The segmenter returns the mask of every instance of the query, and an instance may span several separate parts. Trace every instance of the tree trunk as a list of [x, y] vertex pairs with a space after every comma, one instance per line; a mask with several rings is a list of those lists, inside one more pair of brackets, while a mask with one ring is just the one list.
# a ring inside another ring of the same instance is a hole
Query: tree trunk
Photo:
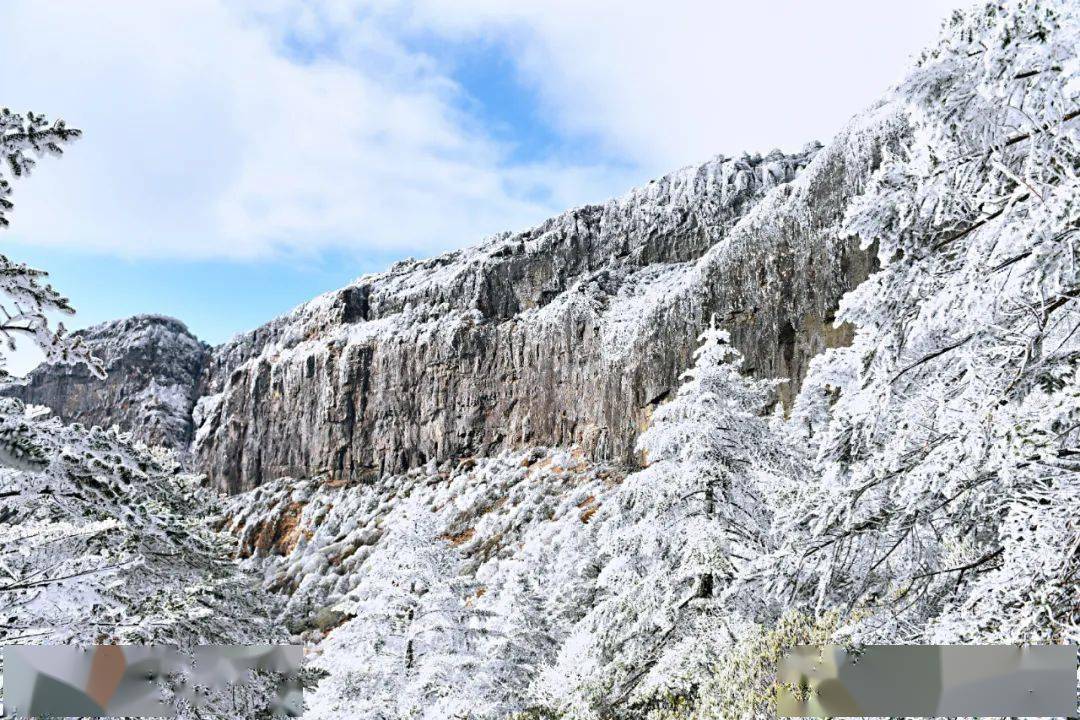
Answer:
[[[697, 598], [712, 598], [714, 587], [714, 578], [712, 573], [705, 573], [699, 576]], [[713, 486], [711, 480], [707, 481], [704, 493], [704, 511], [705, 517], [711, 521], [714, 517], [715, 511], [715, 499]]]

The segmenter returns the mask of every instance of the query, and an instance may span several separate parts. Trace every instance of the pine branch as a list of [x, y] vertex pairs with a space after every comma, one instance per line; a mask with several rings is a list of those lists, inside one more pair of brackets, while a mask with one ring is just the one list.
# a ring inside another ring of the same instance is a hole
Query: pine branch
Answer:
[[[1012, 137], [1005, 141], [1004, 147], [1008, 147], [1019, 143], [1031, 138], [1031, 137], [1048, 131], [1055, 126], [1056, 123], [1045, 123], [1033, 131]], [[1060, 124], [1064, 124], [1080, 116], [1080, 109], [1076, 109], [1066, 114], [1061, 119]]]
[[921, 358], [917, 361], [907, 366], [895, 374], [888, 382], [891, 384], [908, 372], [969, 342], [976, 334], [973, 332], [957, 341], [931, 353]]
[[66, 580], [118, 569], [131, 564], [135, 561], [133, 560], [127, 562], [100, 568], [83, 571], [63, 576], [42, 579], [36, 581], [15, 583], [4, 586], [0, 586], [0, 592], [17, 590], [43, 586], [52, 584]]
[[960, 572], [962, 578], [962, 574], [968, 570], [978, 567], [1003, 554], [1004, 548], [1002, 547], [985, 555], [979, 559], [973, 562], [962, 566], [934, 571], [913, 576], [912, 580], [916, 580], [954, 572]]

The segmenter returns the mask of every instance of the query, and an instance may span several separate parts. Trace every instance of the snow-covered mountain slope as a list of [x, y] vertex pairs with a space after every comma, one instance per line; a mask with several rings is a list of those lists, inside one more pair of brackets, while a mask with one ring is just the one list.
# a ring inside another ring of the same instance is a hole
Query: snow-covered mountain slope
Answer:
[[[289, 598], [284, 618], [308, 641], [317, 641], [342, 614], [334, 609], [363, 580], [366, 562], [398, 520], [407, 499], [431, 511], [438, 535], [461, 555], [461, 571], [477, 579], [481, 587], [511, 557], [520, 563], [522, 547], [530, 545], [529, 565], [548, 573], [586, 573], [588, 569], [560, 562], [561, 546], [578, 541], [610, 491], [623, 479], [619, 469], [589, 462], [580, 449], [556, 450], [537, 448], [478, 460], [426, 466], [364, 484], [340, 485], [321, 477], [300, 480], [282, 479], [230, 500], [219, 521], [224, 529], [238, 537], [244, 565], [263, 576], [266, 587], [286, 592]], [[552, 581], [551, 594], [557, 594], [568, 583]]]
[[[803, 274], [818, 268], [813, 246], [839, 255], [853, 240], [875, 254], [882, 267], [843, 299], [836, 319], [854, 326], [853, 339], [815, 357], [788, 414], [768, 414], [770, 388], [735, 371], [756, 368], [760, 354], [740, 363], [737, 318], [706, 335], [683, 385], [659, 403], [637, 445], [644, 469], [598, 463], [595, 447], [552, 449], [490, 453], [460, 465], [431, 458], [410, 471], [343, 478], [333, 470], [303, 480], [278, 481], [234, 498], [223, 521], [241, 540], [249, 567], [291, 598], [287, 613], [329, 675], [311, 698], [313, 717], [442, 718], [717, 718], [771, 717], [775, 663], [786, 645], [851, 639], [879, 643], [992, 642], [1078, 642], [1080, 633], [1080, 469], [1075, 462], [1080, 416], [1076, 243], [1080, 238], [1080, 19], [1074, 4], [1048, 1], [983, 6], [952, 18], [941, 38], [886, 100], [859, 116], [792, 181], [768, 192], [694, 262], [640, 270], [644, 298], [629, 315], [627, 348], [657, 327], [689, 333], [688, 315], [705, 306], [702, 288], [749, 288], [746, 274], [789, 252]], [[806, 307], [805, 278], [782, 273], [758, 278], [756, 314], [776, 321], [785, 303]], [[631, 295], [623, 284], [607, 305], [560, 296], [521, 315], [559, 327], [581, 311], [602, 316]], [[275, 378], [275, 338], [238, 366], [266, 361], [267, 382]], [[402, 339], [439, 347], [441, 324], [433, 324], [431, 339]], [[615, 342], [605, 367], [619, 367]], [[404, 283], [401, 292], [438, 297]]]
[[[280, 477], [325, 474], [344, 481], [464, 457], [477, 457], [536, 446], [579, 446], [594, 460], [634, 464], [634, 441], [655, 405], [670, 394], [688, 363], [696, 335], [714, 314], [729, 328], [756, 375], [791, 379], [779, 396], [789, 403], [811, 356], [850, 339], [850, 328], [833, 329], [829, 323], [841, 296], [869, 274], [872, 255], [834, 233], [845, 201], [878, 161], [880, 142], [892, 142], [885, 112], [847, 130], [838, 142], [791, 156], [720, 158], [673, 173], [606, 204], [574, 209], [523, 233], [498, 235], [473, 248], [422, 261], [407, 261], [317, 299], [212, 351], [201, 377], [172, 371], [178, 357], [197, 367], [197, 353], [169, 352], [161, 369], [134, 356], [114, 364], [110, 380], [76, 377], [66, 368], [41, 368], [16, 395], [54, 407], [62, 417], [144, 431], [135, 415], [146, 411], [134, 398], [200, 397], [194, 412], [194, 468], [209, 474], [214, 484], [234, 492]], [[135, 318], [89, 332], [87, 342], [111, 360], [125, 347], [142, 347], [147, 325]], [[168, 437], [184, 437], [182, 414], [158, 413], [177, 425]]]
[[[615, 468], [590, 462], [581, 450], [536, 449], [456, 464], [429, 465], [367, 484], [342, 486], [323, 480], [278, 481], [233, 498], [219, 521], [240, 540], [242, 568], [264, 577], [265, 587], [290, 597], [281, 620], [314, 648], [310, 660], [333, 678], [311, 700], [314, 717], [383, 716], [378, 693], [369, 708], [342, 704], [335, 689], [351, 656], [359, 664], [353, 669], [374, 686], [383, 680], [379, 673], [396, 674], [393, 657], [381, 670], [367, 666], [372, 639], [362, 623], [373, 622], [378, 632], [390, 632], [400, 618], [381, 618], [384, 584], [399, 585], [414, 571], [417, 583], [430, 586], [446, 581], [459, 582], [466, 590], [459, 609], [476, 625], [471, 650], [443, 658], [448, 674], [431, 693], [453, 692], [458, 707], [471, 706], [477, 717], [499, 717], [514, 706], [505, 696], [463, 680], [470, 667], [484, 666], [478, 672], [490, 672], [489, 659], [519, 650], [505, 645], [507, 630], [515, 627], [524, 601], [547, 639], [533, 661], [553, 659], [558, 636], [594, 601], [595, 566], [589, 552], [591, 522], [624, 476]], [[524, 694], [532, 668], [506, 669], [505, 681]], [[440, 638], [419, 638], [418, 655], [443, 651]], [[366, 617], [361, 607], [374, 602], [373, 615]], [[380, 566], [395, 577], [376, 579]], [[441, 625], [432, 633], [455, 632]], [[518, 599], [509, 607], [508, 592]]]
[[186, 450], [193, 436], [191, 415], [198, 393], [198, 384], [211, 348], [196, 339], [180, 321], [162, 316], [141, 315], [94, 326], [76, 333], [102, 362], [109, 376], [99, 380], [87, 367], [80, 365], [42, 365], [30, 373], [27, 378], [0, 386], [0, 395], [50, 407], [64, 421], [109, 428], [115, 425], [150, 444]]
[[215, 350], [208, 374], [207, 392], [196, 411], [195, 457], [217, 485], [238, 491], [278, 477], [320, 473], [342, 479], [400, 471], [436, 460], [486, 455], [533, 446], [579, 446], [595, 460], [634, 463], [634, 439], [654, 406], [671, 392], [688, 361], [695, 337], [715, 313], [728, 326], [757, 374], [790, 377], [789, 398], [813, 354], [850, 336], [828, 326], [840, 296], [869, 274], [869, 254], [834, 233], [845, 203], [879, 159], [887, 112], [869, 126], [852, 127], [829, 149], [792, 156], [716, 160], [677, 172], [604, 205], [577, 208], [524, 233], [497, 236], [474, 248], [422, 261], [407, 261], [298, 308], [295, 312]]
[[[756, 161], [717, 160], [673, 175], [605, 206], [571, 211], [528, 233], [495, 237], [477, 248], [395, 267], [320, 298], [212, 352], [195, 415], [194, 457], [216, 485], [238, 493], [206, 512], [236, 540], [237, 584], [256, 576], [282, 606], [251, 610], [308, 642], [312, 664], [327, 674], [309, 699], [311, 718], [505, 720], [702, 720], [773, 717], [775, 662], [790, 645], [851, 640], [881, 643], [1080, 642], [1080, 271], [1076, 261], [1080, 230], [1080, 9], [1063, 0], [987, 4], [953, 16], [905, 80], [813, 154]], [[35, 455], [16, 444], [11, 458]]]

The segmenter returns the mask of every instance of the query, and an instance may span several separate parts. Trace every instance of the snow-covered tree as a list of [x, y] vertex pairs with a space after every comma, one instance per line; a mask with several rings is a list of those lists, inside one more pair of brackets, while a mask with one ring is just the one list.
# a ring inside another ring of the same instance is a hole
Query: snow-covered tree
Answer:
[[499, 586], [484, 593], [483, 600], [492, 599], [484, 605], [488, 639], [479, 676], [483, 696], [490, 699], [487, 703], [497, 710], [494, 717], [506, 718], [512, 713], [530, 710], [537, 704], [531, 685], [538, 672], [554, 659], [558, 647], [552, 618], [548, 606], [529, 568], [519, 561], [510, 561], [499, 576], [503, 579]]
[[[199, 478], [183, 474], [171, 452], [133, 444], [125, 434], [71, 425], [27, 411], [19, 400], [0, 398], [0, 418], [9, 425], [22, 418], [18, 432], [40, 455], [35, 467], [0, 468], [0, 644], [161, 644], [185, 647], [202, 644], [253, 644], [286, 642], [288, 638], [274, 618], [276, 598], [260, 591], [252, 578], [235, 570], [229, 539], [207, 528], [204, 515], [219, 510], [220, 498], [199, 485]], [[211, 708], [228, 708], [234, 697], [265, 706], [274, 695], [214, 693], [207, 699]]]
[[[104, 377], [102, 366], [78, 336], [69, 335], [61, 322], [54, 330], [50, 327], [48, 313], [73, 314], [74, 310], [67, 299], [41, 280], [48, 273], [13, 261], [0, 253], [0, 339], [8, 352], [14, 351], [18, 336], [27, 338], [42, 351], [46, 362], [69, 364], [84, 363], [97, 375]], [[67, 127], [62, 120], [49, 124], [44, 116], [29, 113], [24, 117], [4, 108], [0, 110], [0, 154], [3, 158], [0, 168], [0, 228], [10, 225], [12, 182], [29, 174], [40, 156], [62, 154], [62, 145], [78, 137], [81, 131]], [[0, 463], [19, 468], [44, 467], [46, 460], [41, 449], [34, 445], [20, 417], [0, 418]], [[5, 354], [0, 351], [0, 382], [10, 376], [4, 366]]]
[[[125, 643], [168, 644], [187, 648], [200, 644], [260, 644], [286, 641], [286, 636], [271, 619], [276, 603], [233, 565], [229, 540], [206, 527], [204, 514], [214, 512], [219, 498], [199, 486], [198, 479], [181, 473], [179, 464], [169, 452], [134, 444], [128, 435], [70, 425], [12, 399], [0, 399], [0, 607], [4, 607], [0, 643], [75, 644]], [[104, 377], [103, 368], [79, 336], [68, 335], [62, 323], [51, 329], [48, 314], [73, 314], [69, 301], [41, 279], [47, 274], [0, 255], [0, 337], [11, 352], [19, 335], [38, 345], [47, 363], [86, 364], [95, 375]], [[29, 174], [39, 157], [62, 154], [62, 145], [78, 137], [79, 131], [30, 112], [24, 117], [0, 109], [0, 227], [10, 225], [12, 182]], [[202, 710], [178, 700], [180, 717], [234, 711], [238, 701], [253, 712], [268, 712], [273, 702], [272, 681], [264, 677], [234, 693], [205, 688]], [[8, 378], [0, 352], [0, 380]]]
[[[86, 363], [98, 376], [103, 374], [103, 368], [77, 336], [69, 336], [61, 322], [54, 331], [49, 324], [47, 313], [73, 314], [74, 310], [67, 299], [50, 286], [40, 281], [48, 274], [0, 255], [0, 330], [0, 335], [9, 351], [14, 350], [16, 336], [27, 337], [42, 350], [46, 362], [67, 364]], [[80, 131], [66, 126], [62, 119], [50, 124], [43, 115], [28, 113], [24, 116], [3, 108], [0, 112], [0, 153], [4, 161], [0, 168], [0, 228], [10, 225], [12, 182], [28, 175], [42, 156], [62, 154], [62, 146], [80, 136]]]
[[800, 398], [802, 415], [815, 430], [818, 482], [808, 486], [801, 501], [784, 508], [778, 529], [788, 542], [777, 576], [783, 596], [818, 608], [864, 606], [877, 610], [864, 625], [866, 639], [1016, 641], [1076, 639], [1080, 586], [1076, 582], [1079, 529], [1076, 522], [1078, 426], [1074, 401], [1080, 355], [1080, 272], [1076, 260], [1080, 231], [1080, 83], [1080, 12], [1074, 2], [997, 2], [956, 15], [895, 96], [906, 105], [909, 128], [903, 148], [887, 153], [861, 197], [849, 209], [843, 229], [877, 246], [882, 269], [844, 299], [838, 318], [858, 327], [855, 343], [812, 368], [803, 395], [831, 386], [829, 402]]
[[678, 552], [680, 596], [704, 600], [731, 594], [734, 579], [746, 580], [755, 560], [769, 547], [770, 509], [775, 496], [784, 494], [799, 469], [783, 434], [787, 430], [770, 419], [766, 413], [775, 399], [776, 381], [751, 379], [741, 373], [742, 356], [730, 343], [729, 334], [715, 325], [700, 335], [694, 366], [684, 374], [684, 382], [673, 401], [657, 409], [650, 427], [640, 437], [639, 446], [653, 470], [667, 477], [659, 483], [642, 475], [627, 483], [623, 500], [643, 513], [622, 529], [603, 535], [601, 546], [614, 556], [623, 548], [634, 546], [637, 531], [659, 532], [657, 538]]
[[30, 112], [24, 117], [3, 107], [0, 111], [0, 148], [4, 156], [4, 166], [0, 172], [0, 203], [0, 227], [9, 225], [8, 213], [12, 210], [13, 204], [9, 198], [12, 192], [11, 180], [27, 176], [41, 156], [50, 155], [58, 156], [62, 154], [62, 145], [78, 137], [82, 131], [67, 127], [63, 120], [58, 120], [50, 125], [45, 116]]
[[477, 591], [473, 582], [459, 575], [461, 560], [450, 545], [440, 537], [430, 510], [412, 499], [387, 519], [393, 528], [367, 562], [364, 582], [337, 605], [337, 609], [354, 617], [331, 633], [314, 665], [331, 673], [311, 698], [310, 711], [315, 717], [425, 718], [460, 718], [485, 717], [483, 700], [470, 693], [482, 663], [485, 628], [479, 612], [471, 605]]
[[768, 504], [766, 500], [795, 468], [766, 413], [773, 395], [773, 382], [752, 380], [739, 373], [742, 358], [730, 344], [727, 332], [713, 326], [702, 334], [694, 362], [674, 400], [658, 409], [638, 442], [650, 465], [629, 477], [598, 516], [598, 546], [606, 562], [599, 576], [600, 599], [584, 621], [592, 638], [596, 680], [605, 703], [616, 705], [674, 688], [690, 688], [715, 658], [727, 614], [752, 611], [739, 591], [754, 577], [758, 562], [770, 551]]

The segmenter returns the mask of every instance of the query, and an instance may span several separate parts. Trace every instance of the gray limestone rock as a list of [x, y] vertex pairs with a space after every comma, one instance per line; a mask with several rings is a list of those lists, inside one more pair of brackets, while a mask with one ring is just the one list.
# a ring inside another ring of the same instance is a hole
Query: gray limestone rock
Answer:
[[482, 456], [519, 447], [579, 445], [594, 459], [634, 464], [636, 437], [653, 409], [676, 388], [704, 326], [714, 317], [730, 329], [753, 374], [790, 379], [779, 398], [787, 403], [804, 375], [808, 360], [827, 346], [850, 342], [850, 329], [831, 327], [839, 297], [865, 279], [873, 267], [873, 253], [859, 248], [858, 238], [838, 238], [837, 227], [847, 203], [878, 159], [878, 136], [867, 143], [850, 137], [825, 149], [792, 156], [714, 160], [664, 177], [607, 204], [574, 209], [523, 233], [499, 235], [474, 248], [422, 261], [407, 261], [315, 300], [215, 351], [207, 373], [207, 393], [196, 408], [194, 455], [216, 484], [235, 493], [276, 477], [323, 474], [332, 480], [355, 480], [455, 457]]
[[[813, 146], [795, 155], [714, 159], [663, 177], [606, 204], [575, 208], [524, 232], [495, 235], [475, 247], [419, 261], [409, 259], [314, 300], [209, 352], [174, 321], [138, 317], [87, 332], [89, 341], [103, 342], [111, 379], [99, 384], [76, 369], [41, 368], [23, 388], [8, 388], [8, 394], [52, 406], [65, 419], [100, 424], [115, 422], [176, 446], [191, 440], [192, 463], [219, 487], [237, 493], [278, 477], [322, 475], [327, 481], [359, 481], [421, 465], [535, 446], [580, 446], [592, 459], [634, 465], [636, 437], [656, 407], [676, 389], [702, 330], [713, 318], [730, 330], [753, 375], [786, 379], [777, 400], [789, 405], [813, 357], [827, 347], [850, 343], [853, 329], [832, 323], [840, 298], [875, 270], [876, 252], [839, 232], [843, 215], [887, 147], [907, 142], [903, 111], [884, 103], [855, 119], [827, 147]], [[105, 342], [119, 331], [147, 340]], [[163, 403], [151, 388], [168, 388], [175, 402]], [[153, 343], [149, 327], [160, 328]]]

